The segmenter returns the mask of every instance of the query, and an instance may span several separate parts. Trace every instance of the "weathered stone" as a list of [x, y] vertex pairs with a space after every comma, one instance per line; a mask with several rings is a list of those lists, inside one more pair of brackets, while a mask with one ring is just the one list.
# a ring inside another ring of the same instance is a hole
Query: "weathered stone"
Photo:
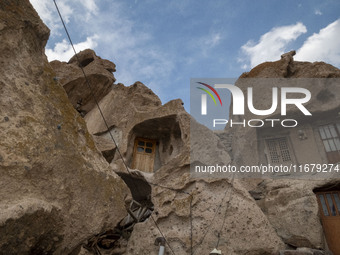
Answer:
[[[190, 213], [192, 214], [193, 234], [193, 249], [196, 254], [208, 254], [216, 245], [218, 233], [220, 230], [221, 238], [219, 247], [225, 254], [271, 254], [283, 248], [284, 245], [254, 201], [236, 179], [232, 189], [233, 195], [227, 212], [225, 226], [221, 229], [224, 216], [229, 197], [230, 180], [226, 180], [190, 179], [188, 165], [177, 168], [179, 162], [175, 162], [171, 169], [165, 166], [156, 173], [151, 181], [161, 186], [170, 187], [173, 191], [157, 186], [153, 188], [152, 192], [155, 209], [153, 216], [169, 243], [175, 254], [190, 254]], [[152, 220], [136, 225], [129, 242], [127, 254], [157, 254], [158, 248], [152, 245], [155, 238], [161, 235]], [[186, 192], [193, 195], [192, 208], [190, 212], [190, 197]], [[226, 191], [228, 191], [227, 196], [222, 200]], [[213, 218], [218, 209], [217, 218]], [[209, 231], [204, 240], [205, 231]], [[165, 248], [169, 253], [169, 246]]]
[[102, 137], [94, 135], [93, 134], [93, 138], [96, 145], [99, 151], [101, 151], [102, 154], [109, 164], [113, 159], [115, 154], [116, 148], [116, 146], [112, 140]]
[[[287, 116], [281, 116], [281, 107], [279, 106], [272, 114], [260, 116], [252, 113], [246, 107], [245, 114], [241, 116], [232, 116], [233, 105], [231, 105], [231, 111], [230, 119], [236, 121], [256, 119], [264, 120], [267, 119], [277, 119], [292, 118], [297, 119], [299, 123], [299, 127], [295, 129], [285, 129], [280, 126], [280, 122], [275, 122], [275, 129], [269, 126], [269, 122], [265, 122], [266, 126], [257, 129], [249, 126], [236, 126], [232, 128], [228, 127], [225, 129], [227, 133], [233, 133], [232, 144], [231, 142], [233, 162], [238, 165], [258, 165], [260, 161], [265, 161], [263, 149], [259, 149], [261, 139], [265, 141], [265, 136], [272, 136], [276, 133], [288, 132], [294, 146], [303, 146], [297, 144], [300, 139], [297, 133], [298, 129], [305, 132], [304, 144], [312, 140], [307, 138], [314, 136], [313, 129], [316, 127], [311, 124], [325, 118], [337, 118], [340, 110], [340, 88], [338, 79], [310, 79], [313, 78], [340, 78], [340, 69], [322, 62], [314, 62], [314, 63], [294, 61], [293, 59], [294, 51], [281, 56], [281, 60], [273, 62], [265, 62], [255, 67], [249, 72], [242, 74], [235, 84], [246, 94], [248, 87], [253, 87], [254, 93], [254, 107], [257, 109], [269, 109], [272, 104], [272, 87], [277, 87], [279, 91], [282, 86], [301, 87], [307, 87], [313, 97], [304, 105], [313, 116], [307, 120], [300, 110], [293, 105], [288, 105], [287, 110]], [[319, 155], [318, 144], [313, 143], [309, 143], [309, 150], [300, 149], [306, 151], [298, 160], [300, 164], [309, 163], [311, 158], [315, 159]], [[284, 79], [284, 78], [300, 78], [296, 79]]]
[[44, 47], [49, 35], [49, 30], [42, 22], [27, 0], [0, 1], [0, 19], [6, 21], [0, 35], [0, 64], [0, 106], [0, 152], [1, 156], [0, 165], [0, 254], [68, 254], [81, 242], [105, 229], [114, 228], [125, 215], [124, 200], [130, 194], [123, 181], [114, 173], [96, 148], [83, 120], [70, 104], [63, 88], [52, 79], [55, 75], [44, 54]]
[[[183, 139], [188, 140], [190, 137], [182, 138], [181, 127], [185, 112], [181, 100], [174, 100], [162, 106], [158, 97], [148, 88], [140, 82], [136, 83], [128, 87], [121, 84], [114, 85], [112, 91], [103, 98], [99, 104], [113, 137], [118, 145], [121, 153], [125, 158], [128, 165], [131, 166], [133, 155], [134, 142], [136, 137], [142, 137], [150, 139], [155, 139], [159, 141], [158, 148], [159, 146], [160, 155], [156, 157], [155, 168], [156, 169], [165, 164], [177, 155], [181, 149], [183, 143]], [[98, 109], [94, 108], [85, 118], [89, 131], [93, 134], [112, 141], [110, 134], [108, 133], [107, 128]], [[115, 160], [120, 159], [120, 155], [116, 153]], [[169, 151], [172, 145], [172, 152]], [[123, 167], [122, 171], [126, 172]]]
[[263, 186], [265, 186], [265, 190], [264, 199], [262, 204], [262, 210], [264, 211], [273, 227], [286, 244], [297, 247], [323, 248], [323, 232], [318, 212], [319, 210], [315, 195], [312, 191], [318, 183], [314, 181], [280, 180], [265, 180]]
[[[240, 127], [226, 128], [226, 131], [233, 133], [232, 150], [233, 163], [238, 166], [245, 165], [271, 165], [269, 153], [264, 141], [269, 138], [288, 137], [293, 148], [292, 157], [296, 157], [296, 162], [292, 158], [293, 164], [299, 165], [322, 162], [327, 163], [327, 158], [319, 154], [323, 145], [312, 138], [319, 134], [317, 130], [320, 121], [326, 118], [333, 119], [337, 116], [340, 108], [340, 88], [338, 79], [327, 79], [326, 83], [307, 78], [340, 78], [340, 69], [322, 62], [311, 63], [294, 61], [293, 57], [296, 52], [292, 51], [281, 56], [281, 60], [273, 62], [268, 62], [258, 65], [249, 72], [242, 75], [236, 84], [245, 93], [248, 87], [254, 87], [254, 105], [256, 109], [270, 109], [272, 97], [271, 86], [280, 89], [283, 83], [276, 84], [275, 81], [284, 81], [284, 78], [301, 78], [294, 86], [299, 87], [303, 84], [307, 84], [306, 88], [312, 93], [312, 99], [306, 104], [306, 108], [312, 113], [312, 117], [308, 120], [294, 108], [287, 108], [287, 116], [281, 116], [279, 106], [273, 114], [263, 116], [259, 116], [245, 110], [244, 120], [255, 119], [271, 119], [294, 118], [298, 120], [300, 126], [296, 128], [266, 128]], [[263, 181], [254, 179], [244, 180], [243, 183], [257, 201], [260, 207], [267, 216], [271, 224], [286, 244], [295, 247], [306, 247], [318, 249], [325, 249], [324, 236], [319, 214], [317, 199], [313, 191], [317, 187], [330, 185], [334, 182], [339, 184], [339, 179], [316, 181], [308, 180], [316, 177], [312, 174], [305, 176], [305, 180], [282, 180], [282, 178], [289, 178], [288, 174], [277, 179]], [[236, 116], [229, 115], [239, 121]], [[292, 79], [286, 79], [287, 83]], [[254, 187], [257, 181], [258, 187]], [[276, 80], [267, 78], [277, 78]]]
[[92, 255], [94, 254], [83, 247], [81, 245], [79, 252], [78, 251], [77, 255]]
[[[220, 155], [219, 159], [226, 163], [231, 162], [228, 154], [219, 139], [213, 132], [192, 120], [192, 125], [197, 125], [195, 129], [200, 137], [193, 146], [211, 146], [210, 151], [204, 150], [203, 154], [190, 159], [190, 125], [191, 117], [185, 111], [180, 100], [173, 100], [162, 106], [157, 96], [144, 85], [138, 82], [131, 86], [115, 85], [110, 93], [101, 100], [99, 104], [128, 167], [132, 164], [134, 142], [136, 137], [141, 137], [158, 140], [158, 152], [153, 173], [146, 173], [136, 170], [130, 170], [133, 174], [129, 175], [122, 161], [117, 153], [111, 164], [128, 185], [135, 200], [140, 201], [152, 198], [153, 210], [152, 219], [136, 224], [128, 243], [126, 254], [158, 254], [158, 247], [154, 245], [155, 238], [161, 235], [152, 220], [155, 220], [176, 254], [186, 254], [190, 252], [190, 220], [192, 216], [193, 232], [193, 247], [197, 254], [208, 254], [217, 241], [217, 233], [221, 226], [229, 195], [222, 200], [231, 185], [229, 180], [221, 180], [190, 178], [189, 163], [195, 161], [209, 160], [214, 153]], [[271, 254], [280, 250], [284, 245], [262, 212], [240, 183], [236, 179], [232, 188], [233, 194], [224, 227], [221, 232], [221, 240], [220, 245], [224, 252], [229, 251], [233, 254]], [[109, 139], [108, 133], [98, 110], [95, 108], [84, 117], [91, 133]], [[152, 185], [142, 184], [142, 179], [135, 176], [138, 172]], [[200, 245], [206, 230], [211, 231]], [[193, 197], [191, 216], [190, 211], [190, 202], [191, 198], [190, 193]], [[213, 220], [214, 213], [220, 208], [217, 218]]]
[[309, 251], [305, 251], [293, 250], [289, 250], [282, 252], [281, 255], [313, 255], [313, 252]]
[[[80, 246], [83, 242], [98, 233], [115, 227], [126, 214], [124, 202], [135, 200], [153, 210], [152, 217], [135, 225], [132, 234], [121, 234], [120, 244], [113, 248], [110, 254], [158, 254], [158, 246], [154, 246], [155, 239], [161, 235], [159, 228], [176, 254], [187, 254], [191, 252], [191, 240], [195, 254], [210, 254], [220, 235], [219, 248], [225, 254], [240, 255], [289, 254], [293, 255], [324, 254], [321, 249], [325, 248], [314, 189], [329, 185], [337, 184], [338, 180], [326, 181], [266, 180], [213, 179], [190, 175], [190, 164], [218, 161], [224, 164], [256, 163], [256, 157], [261, 153], [249, 142], [257, 135], [256, 131], [247, 129], [234, 133], [215, 133], [194, 121], [185, 111], [181, 100], [173, 100], [164, 105], [152, 91], [139, 81], [126, 88], [123, 84], [113, 85], [115, 65], [109, 61], [100, 59], [92, 50], [84, 50], [75, 56], [67, 63], [56, 61], [51, 63], [57, 74], [53, 72], [42, 52], [48, 36], [48, 30], [41, 22], [27, 1], [19, 0], [17, 5], [7, 2], [0, 3], [0, 13], [7, 23], [0, 26], [2, 31], [0, 49], [3, 55], [0, 86], [1, 97], [0, 122], [1, 127], [0, 158], [1, 175], [0, 186], [0, 251], [10, 254], [93, 254]], [[281, 61], [261, 64], [240, 78], [267, 77], [340, 77], [340, 70], [323, 63], [294, 62], [294, 51], [281, 56]], [[132, 168], [135, 140], [139, 137], [156, 140], [156, 153], [153, 172], [147, 173]], [[334, 111], [339, 108], [338, 88], [332, 84], [326, 88], [316, 85], [311, 92], [317, 95], [310, 104], [313, 113], [329, 110]], [[84, 68], [98, 101], [109, 127], [109, 131], [94, 103], [93, 98], [79, 67]], [[190, 148], [203, 147], [202, 153], [190, 157]], [[198, 140], [190, 141], [190, 122], [194, 127]], [[308, 247], [294, 250], [282, 250], [286, 245], [290, 247]], [[89, 133], [83, 120], [73, 108], [85, 116]], [[112, 246], [116, 239], [106, 239], [107, 245]], [[73, 106], [67, 102], [67, 96], [58, 82], [62, 84]], [[265, 99], [269, 96], [264, 92], [261, 96]], [[126, 186], [113, 170], [125, 181]], [[168, 244], [165, 249], [170, 253]]]
[[313, 249], [305, 247], [301, 247], [297, 248], [297, 251], [305, 252], [308, 253], [309, 252], [313, 254], [314, 255], [323, 255], [324, 253], [324, 251], [320, 250]]
[[[97, 56], [93, 50], [88, 49], [78, 53], [77, 56], [72, 57], [68, 63], [56, 60], [49, 63], [56, 73], [57, 79], [64, 88], [74, 108], [83, 115], [90, 111], [95, 105], [95, 97], [98, 102], [110, 91], [115, 80], [112, 72], [115, 72], [115, 64], [107, 60], [104, 60]], [[82, 67], [88, 79], [86, 80], [80, 67]]]
[[304, 247], [300, 247], [302, 248], [298, 248], [295, 250], [286, 250], [280, 251], [280, 255], [320, 255], [329, 254], [327, 253], [326, 253], [322, 250], [317, 250]]
[[267, 62], [260, 64], [252, 69], [250, 72], [243, 73], [239, 78], [335, 78], [340, 77], [340, 70], [332, 65], [322, 62], [313, 62], [315, 63], [295, 61], [294, 62], [293, 57], [295, 55], [295, 51], [291, 51], [282, 55], [280, 60], [272, 62]]

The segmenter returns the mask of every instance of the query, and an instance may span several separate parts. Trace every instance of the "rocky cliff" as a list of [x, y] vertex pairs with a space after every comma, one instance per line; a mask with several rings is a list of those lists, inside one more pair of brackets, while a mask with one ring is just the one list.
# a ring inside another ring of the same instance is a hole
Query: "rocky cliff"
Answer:
[[[128, 243], [126, 254], [157, 254], [158, 250], [153, 243], [161, 234], [153, 221], [155, 221], [176, 254], [189, 254], [191, 250], [191, 220], [193, 225], [192, 229], [193, 249], [197, 254], [205, 254], [210, 252], [217, 239], [217, 233], [222, 222], [221, 218], [227, 204], [227, 197], [224, 201], [223, 208], [218, 208], [226, 192], [233, 190], [233, 196], [228, 214], [227, 222], [222, 230], [221, 248], [235, 254], [244, 254], [248, 252], [255, 254], [269, 254], [283, 247], [283, 243], [277, 236], [264, 215], [246, 190], [235, 180], [233, 184], [228, 180], [196, 179], [190, 177], [190, 130], [189, 126], [191, 117], [185, 111], [180, 100], [171, 101], [164, 105], [160, 104], [158, 97], [144, 85], [138, 82], [130, 86], [115, 85], [112, 90], [99, 104], [116, 139], [118, 145], [126, 163], [132, 169], [133, 148], [135, 139], [141, 137], [158, 141], [156, 158], [153, 173], [149, 174], [138, 171], [151, 185], [150, 193], [143, 196], [150, 197], [153, 205], [153, 218], [135, 225]], [[108, 138], [107, 132], [102, 122], [98, 109], [94, 108], [85, 117], [90, 132], [97, 136]], [[198, 124], [197, 130], [205, 134], [204, 139], [200, 141], [201, 145], [208, 143], [223, 156], [226, 162], [231, 161], [215, 133]], [[126, 176], [126, 170], [117, 152], [110, 163], [121, 176]], [[133, 194], [141, 193], [132, 181], [131, 189]], [[220, 214], [214, 219], [215, 212]], [[270, 240], [269, 244], [264, 242]], [[208, 235], [204, 238], [207, 231]]]
[[[0, 242], [1, 254], [67, 254], [78, 255], [101, 254], [135, 254], [146, 255], [159, 254], [154, 240], [163, 235], [166, 239], [166, 254], [208, 254], [216, 245], [218, 239], [222, 254], [240, 255], [291, 254], [324, 254], [325, 244], [318, 213], [318, 208], [313, 189], [327, 185], [337, 185], [337, 181], [318, 181], [272, 180], [260, 181], [202, 178], [190, 176], [190, 164], [199, 162], [213, 151], [224, 164], [232, 163], [233, 158], [246, 163], [248, 158], [241, 155], [253, 155], [256, 149], [245, 142], [246, 136], [255, 133], [234, 132], [230, 147], [226, 148], [223, 137], [232, 137], [222, 133], [217, 135], [195, 121], [184, 109], [181, 100], [173, 100], [163, 105], [159, 98], [140, 81], [128, 86], [114, 83], [115, 64], [99, 57], [91, 50], [85, 50], [66, 62], [55, 61], [48, 63], [43, 52], [49, 32], [27, 1], [1, 1], [0, 6], [1, 65], [0, 76], [1, 107], [0, 112], [1, 137], [0, 148]], [[293, 61], [292, 54], [287, 54], [279, 62], [265, 63], [242, 75], [241, 78], [267, 77], [338, 77], [338, 69], [323, 63], [302, 63]], [[154, 154], [154, 161], [143, 171], [137, 167], [135, 155], [138, 150]], [[190, 158], [191, 146], [209, 146], [209, 151], [195, 158]], [[190, 125], [194, 125], [199, 139], [190, 145]], [[97, 98], [101, 114], [93, 98]], [[83, 68], [88, 80], [81, 74]]]
[[294, 55], [296, 54], [295, 50], [282, 55], [280, 60], [272, 62], [266, 62], [258, 65], [248, 72], [243, 73], [239, 78], [339, 78], [340, 74], [340, 70], [332, 65], [322, 62], [316, 62], [312, 63], [308, 62], [294, 61]]
[[[308, 89], [312, 96], [306, 107], [313, 115], [308, 119], [293, 108], [287, 108], [287, 116], [280, 116], [280, 105], [273, 114], [265, 116], [257, 116], [248, 111], [241, 117], [247, 120], [252, 119], [273, 119], [292, 118], [298, 120], [299, 125], [295, 128], [274, 128], [232, 127], [226, 127], [225, 132], [232, 135], [231, 145], [234, 165], [249, 165], [272, 164], [266, 139], [274, 139], [286, 136], [288, 142], [291, 158], [288, 164], [306, 164], [318, 161], [318, 157], [323, 153], [324, 146], [320, 138], [318, 127], [337, 121], [340, 106], [339, 101], [340, 89], [339, 82], [340, 70], [334, 66], [321, 62], [314, 63], [294, 61], [295, 52], [293, 51], [282, 55], [279, 61], [262, 63], [248, 72], [241, 75], [236, 84], [246, 95], [247, 87], [253, 87], [255, 94], [254, 106], [258, 109], [269, 109], [272, 102], [272, 87], [280, 88], [288, 82], [291, 87], [303, 87]], [[248, 189], [279, 235], [288, 247], [307, 247], [317, 249], [325, 249], [326, 245], [320, 218], [318, 203], [314, 191], [320, 188], [336, 187], [340, 181], [336, 172], [334, 178], [322, 176], [316, 179], [311, 173], [300, 180], [295, 180], [295, 175], [264, 180], [250, 179], [244, 181], [244, 186]], [[231, 114], [230, 118], [240, 121], [240, 118]], [[302, 133], [306, 136], [298, 137]], [[327, 162], [326, 157], [322, 161]]]
[[113, 229], [126, 214], [125, 201], [130, 193], [126, 185], [113, 171], [97, 149], [84, 121], [71, 104], [64, 90], [54, 78], [56, 74], [48, 62], [44, 52], [44, 48], [49, 35], [49, 30], [42, 22], [28, 0], [0, 1], [0, 49], [1, 53], [0, 60], [1, 65], [0, 72], [0, 174], [0, 254], [69, 254], [82, 242], [90, 237], [108, 229]]
[[[340, 70], [334, 66], [321, 62], [314, 63], [294, 61], [294, 51], [282, 55], [280, 60], [273, 62], [266, 62], [258, 65], [248, 72], [242, 74], [236, 82], [236, 84], [248, 98], [247, 87], [253, 87], [254, 109], [269, 109], [272, 105], [273, 86], [278, 89], [278, 106], [273, 113], [261, 116], [252, 113], [245, 106], [245, 115], [239, 116], [230, 114], [229, 117], [235, 121], [240, 121], [254, 119], [298, 119], [300, 124], [300, 129], [304, 128], [301, 124], [313, 121], [306, 118], [298, 108], [293, 105], [287, 105], [287, 116], [281, 116], [281, 89], [283, 86], [308, 88], [312, 96], [310, 100], [305, 105], [312, 115], [314, 119], [322, 119], [326, 113], [332, 114], [333, 118], [336, 118], [340, 109], [340, 89], [337, 78], [340, 78]], [[245, 128], [237, 126], [231, 129], [227, 127], [226, 131], [233, 134], [233, 140], [232, 144], [234, 161], [239, 165], [244, 163], [257, 165], [259, 156], [258, 150], [251, 146], [246, 146], [251, 142], [255, 144], [258, 130], [247, 125]], [[275, 131], [280, 130], [280, 122], [276, 122]], [[288, 98], [293, 98], [294, 94], [289, 92]], [[265, 123], [270, 129], [270, 121]], [[231, 114], [233, 109], [233, 104], [231, 104]], [[241, 155], [248, 155], [247, 159]]]
[[[68, 61], [68, 63], [55, 60], [50, 63], [51, 66], [57, 74], [57, 78], [62, 85], [68, 95], [70, 101], [77, 111], [84, 115], [92, 109], [95, 105], [95, 100], [100, 101], [111, 89], [112, 85], [116, 80], [112, 72], [115, 72], [115, 64], [107, 60], [104, 60], [97, 56], [93, 50], [86, 50], [79, 53], [77, 57], [75, 56]], [[83, 76], [82, 67], [87, 76], [87, 79]]]
[[[105, 157], [115, 171], [123, 178], [130, 188], [134, 201], [144, 205], [153, 211], [152, 216], [134, 225], [126, 244], [121, 250], [122, 254], [158, 254], [158, 248], [154, 244], [155, 239], [164, 234], [168, 242], [167, 251], [171, 249], [177, 254], [187, 254], [191, 252], [191, 245], [195, 254], [209, 253], [216, 241], [221, 222], [221, 216], [227, 204], [226, 191], [234, 193], [227, 222], [222, 230], [221, 248], [229, 251], [233, 254], [244, 254], [248, 252], [255, 254], [269, 254], [283, 247], [283, 243], [278, 237], [264, 215], [249, 194], [236, 180], [232, 184], [230, 180], [195, 179], [191, 178], [189, 169], [190, 163], [190, 120], [192, 125], [197, 125], [197, 130], [205, 133], [205, 139], [199, 141], [200, 146], [210, 143], [213, 151], [218, 151], [225, 162], [230, 162], [229, 156], [214, 133], [192, 120], [190, 115], [186, 113], [181, 100], [173, 100], [163, 105], [157, 96], [141, 82], [137, 82], [127, 87], [122, 84], [114, 84], [111, 91], [98, 103], [106, 122], [106, 125], [97, 107], [92, 108], [84, 118], [90, 131]], [[150, 174], [133, 168], [133, 162], [135, 139], [142, 138], [157, 141], [154, 167]], [[58, 76], [62, 77], [63, 72], [60, 68], [56, 71]], [[219, 215], [217, 221], [214, 217], [215, 213]], [[192, 245], [190, 236], [192, 230]], [[64, 64], [65, 70], [69, 65]], [[232, 230], [227, 226], [233, 225]], [[252, 239], [255, 234], [258, 238]], [[265, 240], [271, 241], [265, 244]], [[220, 203], [224, 202], [221, 208]]]

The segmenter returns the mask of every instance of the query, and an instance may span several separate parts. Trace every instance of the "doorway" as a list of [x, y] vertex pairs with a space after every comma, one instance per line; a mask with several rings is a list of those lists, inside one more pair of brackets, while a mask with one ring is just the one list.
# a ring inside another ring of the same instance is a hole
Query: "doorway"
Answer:
[[316, 192], [317, 199], [319, 204], [321, 219], [325, 235], [329, 249], [335, 254], [340, 254], [340, 241], [339, 243], [340, 237], [340, 190], [336, 191], [332, 191]]
[[154, 167], [154, 163], [156, 146], [156, 140], [147, 139], [143, 138], [137, 138], [136, 137], [134, 146], [133, 159], [132, 168], [140, 170], [146, 172], [153, 172]]

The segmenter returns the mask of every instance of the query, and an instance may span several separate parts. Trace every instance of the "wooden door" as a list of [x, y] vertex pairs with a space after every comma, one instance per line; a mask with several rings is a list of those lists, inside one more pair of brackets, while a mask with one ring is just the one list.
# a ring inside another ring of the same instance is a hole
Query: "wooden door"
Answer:
[[334, 255], [340, 255], [340, 191], [330, 191], [328, 192], [320, 192], [316, 193], [318, 200], [323, 228], [329, 249], [333, 252]]
[[320, 136], [324, 145], [328, 161], [328, 163], [336, 163], [340, 162], [340, 139], [339, 137], [340, 125], [338, 122], [335, 126], [335, 124], [331, 124], [320, 126], [319, 129]]
[[154, 140], [147, 139], [141, 138], [136, 138], [134, 146], [134, 151], [132, 168], [140, 170], [146, 172], [153, 172], [154, 166], [154, 162], [156, 145], [156, 141]]

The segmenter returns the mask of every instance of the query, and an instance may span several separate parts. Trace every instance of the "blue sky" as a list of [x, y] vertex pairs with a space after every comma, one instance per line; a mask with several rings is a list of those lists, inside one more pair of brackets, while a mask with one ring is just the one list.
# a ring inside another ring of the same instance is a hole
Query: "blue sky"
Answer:
[[[64, 18], [77, 51], [89, 48], [94, 49], [98, 56], [110, 60], [116, 64], [117, 70], [114, 74], [117, 80], [127, 86], [139, 80], [152, 89], [161, 99], [163, 103], [173, 99], [180, 98], [184, 101], [186, 109], [189, 111], [190, 78], [220, 78], [237, 77], [261, 62], [278, 60], [281, 54], [293, 49], [297, 51], [296, 60], [305, 61], [324, 61], [340, 68], [340, 0], [284, 0], [244, 0], [140, 0], [56, 0]], [[46, 54], [49, 60], [57, 59], [67, 62], [73, 54], [58, 17], [52, 0], [30, 0], [44, 22], [52, 30], [46, 49]]]

